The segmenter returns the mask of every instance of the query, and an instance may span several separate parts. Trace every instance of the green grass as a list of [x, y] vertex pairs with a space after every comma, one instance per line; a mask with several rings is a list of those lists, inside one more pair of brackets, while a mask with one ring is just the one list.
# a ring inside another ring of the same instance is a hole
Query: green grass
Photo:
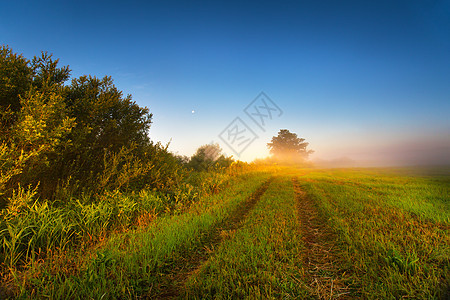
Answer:
[[[206, 173], [192, 179], [168, 198], [150, 190], [136, 194], [105, 193], [96, 204], [79, 198], [61, 207], [34, 200], [32, 192], [20, 190], [7, 209], [2, 211], [0, 235], [2, 239], [1, 264], [5, 280], [0, 289], [0, 298], [5, 298], [5, 288], [14, 291], [13, 296], [26, 299], [125, 299], [171, 297], [194, 299], [220, 299], [239, 298], [262, 299], [312, 299], [321, 297], [311, 285], [314, 276], [333, 278], [340, 286], [325, 292], [333, 297], [344, 291], [349, 298], [376, 299], [442, 299], [450, 285], [450, 235], [450, 176], [446, 170], [400, 169], [283, 169], [278, 167], [270, 172], [246, 172], [230, 177], [209, 177]], [[307, 226], [302, 226], [298, 209], [302, 207], [294, 192], [292, 178], [296, 176], [298, 184], [307, 195], [320, 226], [314, 227], [332, 239], [325, 242], [318, 238], [312, 242], [321, 243], [331, 251], [332, 266], [318, 272], [304, 262], [315, 255], [306, 239], [311, 233]], [[246, 206], [265, 181], [273, 175], [277, 175], [256, 203]]]
[[148, 296], [162, 292], [154, 289], [159, 283], [164, 274], [170, 272], [185, 255], [202, 248], [203, 244], [213, 230], [222, 223], [226, 221], [239, 204], [248, 198], [250, 194], [268, 178], [269, 174], [254, 174], [241, 177], [234, 181], [235, 186], [217, 195], [204, 198], [191, 206], [185, 213], [174, 215], [169, 215], [158, 218], [145, 230], [130, 231], [109, 238], [105, 244], [86, 258], [73, 274], [45, 272], [49, 269], [44, 267], [43, 274], [34, 279], [33, 285], [25, 288], [22, 296], [30, 298], [45, 295], [53, 299], [58, 298], [85, 299], [90, 297], [95, 299], [103, 297], [109, 298], [134, 298], [138, 296]]
[[421, 170], [408, 169], [404, 170], [398, 169], [346, 169], [344, 170], [328, 170], [310, 173], [306, 176], [310, 181], [318, 180], [322, 184], [328, 183], [331, 185], [341, 186], [343, 193], [349, 192], [361, 194], [359, 196], [374, 200], [383, 199], [383, 205], [388, 205], [409, 212], [422, 218], [447, 224], [450, 223], [450, 175], [419, 176]]
[[275, 180], [252, 211], [243, 222], [243, 227], [235, 232], [225, 233], [228, 237], [211, 257], [189, 280], [187, 284], [188, 298], [207, 299], [242, 299], [246, 298], [277, 299], [303, 298], [307, 296], [307, 289], [302, 281], [304, 271], [299, 254], [302, 250], [302, 245], [292, 183], [288, 177], [283, 177]]
[[300, 181], [303, 187], [316, 202], [321, 213], [328, 218], [330, 227], [337, 232], [342, 243], [341, 248], [346, 258], [348, 266], [354, 269], [352, 284], [357, 287], [358, 292], [363, 298], [386, 299], [409, 297], [424, 299], [436, 299], [443, 296], [444, 290], [449, 287], [449, 261], [450, 257], [449, 218], [449, 196], [450, 188], [448, 176], [431, 177], [393, 173], [388, 170], [327, 170], [311, 172]]

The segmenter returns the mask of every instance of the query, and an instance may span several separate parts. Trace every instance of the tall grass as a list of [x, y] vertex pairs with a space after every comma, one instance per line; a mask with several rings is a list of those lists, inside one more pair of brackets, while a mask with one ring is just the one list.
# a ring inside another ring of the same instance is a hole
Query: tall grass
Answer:
[[163, 193], [159, 191], [143, 190], [139, 192], [122, 192], [118, 189], [111, 191], [106, 190], [100, 195], [85, 194], [78, 198], [74, 198], [64, 191], [59, 194], [69, 197], [61, 201], [54, 201], [40, 200], [36, 195], [36, 189], [19, 187], [8, 200], [8, 206], [0, 211], [0, 268], [2, 275], [9, 286], [16, 286], [11, 292], [17, 293], [17, 287], [22, 286], [24, 273], [37, 263], [52, 256], [59, 255], [63, 256], [74, 250], [80, 252], [94, 245], [113, 232], [124, 231], [147, 225], [158, 216], [166, 213], [179, 214], [201, 198], [216, 193], [225, 186], [231, 177], [225, 173], [215, 172], [207, 173], [193, 173], [169, 193]]
[[75, 271], [66, 273], [60, 270], [37, 278], [38, 284], [33, 285], [30, 280], [22, 291], [21, 297], [36, 297], [36, 295], [47, 295], [51, 298], [69, 298], [73, 299], [100, 298], [134, 298], [138, 296], [147, 296], [162, 292], [155, 290], [162, 275], [170, 270], [187, 255], [201, 248], [209, 233], [228, 218], [238, 204], [246, 199], [260, 184], [269, 175], [261, 174], [257, 176], [246, 176], [233, 180], [233, 188], [226, 190], [219, 194], [203, 197], [182, 214], [164, 215], [154, 220], [151, 226], [137, 230], [133, 230], [111, 236], [102, 247], [87, 255], [78, 258], [78, 266]]
[[[188, 267], [197, 252], [211, 252], [210, 259], [191, 275], [187, 283], [187, 297], [198, 298], [258, 297], [263, 298], [303, 298], [312, 297], [306, 283], [302, 258], [303, 246], [290, 176], [298, 176], [298, 182], [315, 203], [321, 219], [336, 233], [340, 270], [347, 270], [345, 285], [352, 286], [353, 296], [370, 299], [390, 299], [405, 297], [427, 299], [443, 298], [450, 284], [449, 217], [449, 177], [444, 174], [433, 176], [403, 173], [372, 169], [323, 170], [287, 169], [238, 162], [226, 168], [208, 172], [188, 172], [170, 179], [171, 184], [160, 188], [128, 189], [124, 183], [97, 191], [86, 190], [81, 193], [72, 193], [70, 184], [61, 187], [54, 201], [39, 199], [36, 188], [18, 186], [9, 197], [7, 206], [0, 211], [0, 266], [1, 272], [0, 297], [69, 299], [158, 297], [164, 295], [164, 289], [173, 285], [178, 271]], [[242, 203], [271, 175], [280, 175], [244, 219], [239, 229], [221, 232], [222, 242], [209, 249], [209, 241], [223, 225], [231, 220]]]

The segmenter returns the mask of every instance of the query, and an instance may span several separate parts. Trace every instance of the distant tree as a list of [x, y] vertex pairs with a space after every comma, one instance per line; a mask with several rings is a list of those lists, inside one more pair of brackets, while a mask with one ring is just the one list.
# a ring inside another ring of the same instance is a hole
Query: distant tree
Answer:
[[194, 169], [198, 171], [202, 171], [210, 169], [214, 164], [218, 157], [219, 157], [222, 150], [218, 144], [206, 144], [208, 145], [203, 145], [198, 148], [195, 154], [191, 157], [189, 162], [187, 166]]
[[175, 155], [175, 157], [179, 164], [183, 166], [187, 165], [189, 163], [190, 159], [188, 156], [184, 155]]
[[226, 157], [226, 156], [222, 154], [222, 150], [218, 144], [208, 144], [202, 146], [198, 148], [195, 154], [191, 157], [187, 166], [198, 171], [204, 171], [209, 170], [215, 167], [220, 168], [224, 167], [228, 167], [234, 160], [230, 157]]
[[271, 142], [267, 144], [267, 145], [270, 150], [270, 152], [276, 160], [288, 162], [300, 162], [305, 161], [308, 157], [314, 151], [310, 150], [307, 150], [309, 143], [305, 142], [305, 139], [297, 137], [297, 134], [293, 133], [286, 129], [281, 129], [278, 133], [278, 135], [273, 137], [272, 138]]

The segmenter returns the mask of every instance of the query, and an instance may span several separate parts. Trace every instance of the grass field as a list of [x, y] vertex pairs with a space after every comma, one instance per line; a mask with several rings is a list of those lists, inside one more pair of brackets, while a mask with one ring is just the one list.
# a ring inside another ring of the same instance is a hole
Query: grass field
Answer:
[[299, 180], [299, 184], [315, 204], [319, 214], [336, 235], [337, 253], [340, 258], [339, 268], [348, 274], [342, 278], [342, 283], [348, 286], [351, 295], [367, 298], [405, 298], [428, 299], [445, 298], [444, 292], [449, 288], [449, 277], [450, 239], [449, 235], [450, 187], [449, 176], [423, 176], [408, 172], [399, 174], [396, 170], [341, 170], [312, 172]]
[[[324, 170], [291, 168], [269, 172], [256, 172], [237, 177], [218, 193], [202, 196], [195, 203], [175, 213], [161, 213], [146, 220], [142, 226], [114, 232], [81, 249], [74, 246], [41, 259], [32, 260], [24, 267], [15, 269], [15, 279], [1, 285], [16, 291], [14, 297], [52, 299], [139, 299], [143, 298], [164, 299], [396, 299], [404, 298], [423, 299], [446, 299], [450, 285], [450, 175], [446, 169], [336, 169]], [[13, 261], [3, 269], [15, 267]], [[4, 238], [3, 243], [13, 244]]]

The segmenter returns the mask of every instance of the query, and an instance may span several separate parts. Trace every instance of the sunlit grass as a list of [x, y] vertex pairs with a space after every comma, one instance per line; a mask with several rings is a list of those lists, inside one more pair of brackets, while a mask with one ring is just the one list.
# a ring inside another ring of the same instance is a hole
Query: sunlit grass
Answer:
[[[135, 193], [104, 192], [93, 202], [86, 198], [71, 199], [63, 206], [36, 199], [32, 191], [20, 188], [2, 212], [0, 236], [2, 240], [1, 263], [3, 280], [0, 298], [6, 297], [67, 299], [106, 298], [133, 299], [139, 297], [158, 297], [170, 295], [192, 298], [315, 298], [307, 277], [308, 267], [304, 263], [305, 247], [292, 182], [292, 176], [311, 199], [323, 225], [337, 237], [332, 241], [336, 267], [327, 270], [340, 273], [326, 275], [340, 280], [348, 297], [368, 299], [390, 299], [405, 297], [424, 299], [443, 299], [445, 289], [449, 287], [450, 238], [449, 175], [445, 172], [433, 173], [410, 169], [340, 169], [326, 170], [283, 168], [279, 166], [246, 166], [234, 164], [227, 173], [204, 173], [188, 178], [169, 194], [146, 190]], [[242, 205], [268, 178], [277, 177], [261, 197], [238, 221], [233, 219]], [[224, 226], [237, 221], [236, 226]]]
[[304, 188], [317, 203], [322, 213], [328, 217], [330, 226], [338, 233], [342, 243], [342, 248], [347, 257], [347, 262], [354, 270], [353, 283], [365, 298], [390, 298], [395, 297], [438, 298], [449, 285], [449, 265], [450, 253], [449, 248], [450, 240], [448, 232], [449, 228], [449, 195], [450, 189], [448, 177], [423, 177], [392, 174], [388, 171], [366, 170], [326, 170], [309, 173], [301, 183]]
[[149, 295], [162, 292], [154, 289], [161, 279], [161, 275], [171, 270], [185, 255], [200, 248], [211, 231], [227, 219], [239, 203], [245, 200], [269, 175], [262, 174], [243, 177], [232, 182], [236, 184], [234, 188], [213, 196], [203, 198], [198, 202], [194, 204], [183, 214], [167, 215], [156, 219], [149, 228], [117, 234], [111, 237], [100, 247], [89, 255], [77, 258], [79, 265], [72, 274], [67, 274], [62, 270], [51, 273], [42, 274], [36, 279], [39, 283], [34, 290], [29, 286], [23, 290], [24, 296], [31, 297], [30, 291], [39, 295], [48, 295], [52, 298], [75, 298], [84, 299], [88, 297], [98, 298], [105, 297], [133, 298], [139, 295]]
[[300, 256], [302, 245], [299, 228], [294, 194], [290, 178], [284, 177], [274, 181], [246, 220], [242, 220], [244, 227], [234, 232], [226, 233], [227, 237], [221, 245], [212, 256], [189, 280], [187, 286], [188, 298], [241, 299], [247, 298], [270, 299], [276, 299], [303, 298], [307, 296], [307, 289], [303, 280], [304, 272]]

